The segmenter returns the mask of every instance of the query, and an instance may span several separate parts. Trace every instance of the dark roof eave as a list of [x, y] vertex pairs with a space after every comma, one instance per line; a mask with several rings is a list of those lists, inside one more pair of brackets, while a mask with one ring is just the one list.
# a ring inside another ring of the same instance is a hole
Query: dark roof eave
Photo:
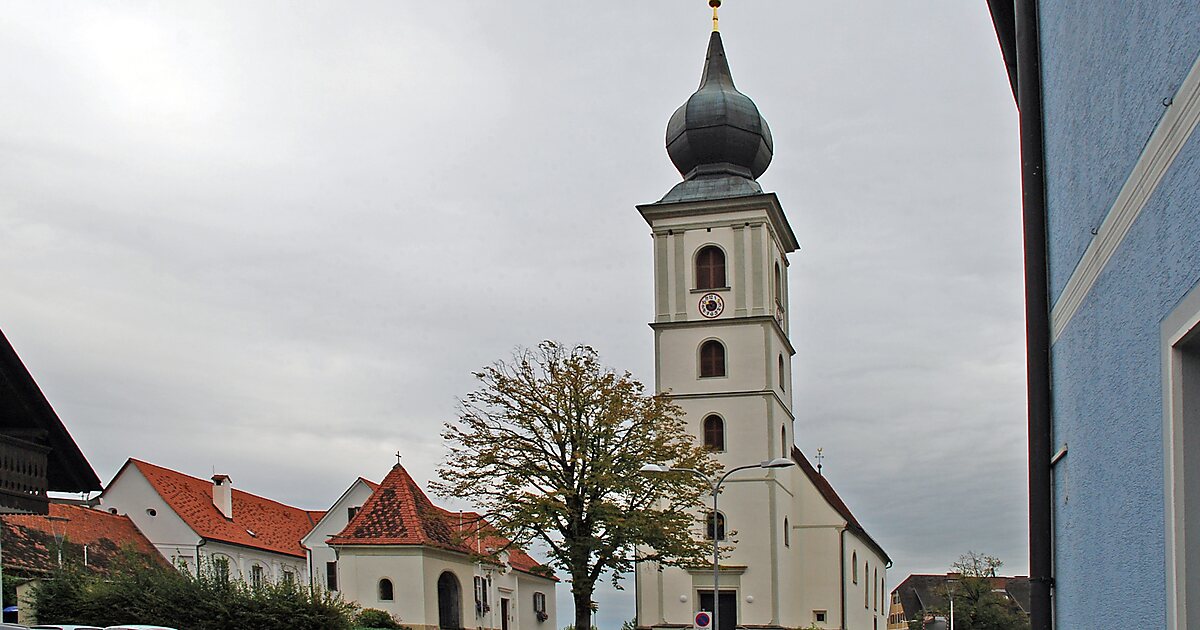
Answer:
[[1013, 0], [987, 0], [995, 29], [1014, 98], [1016, 101], [1018, 80], [1017, 73], [1015, 16]]
[[9, 377], [9, 382], [23, 400], [38, 428], [46, 431], [45, 444], [52, 450], [48, 455], [49, 467], [47, 473], [49, 490], [60, 492], [87, 492], [102, 490], [101, 481], [34, 379], [1, 330], [0, 332], [0, 367]]

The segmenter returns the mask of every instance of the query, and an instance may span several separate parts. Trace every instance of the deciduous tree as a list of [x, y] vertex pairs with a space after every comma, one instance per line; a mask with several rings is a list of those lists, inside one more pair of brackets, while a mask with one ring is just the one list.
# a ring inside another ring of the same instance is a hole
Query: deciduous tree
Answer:
[[602, 365], [595, 350], [586, 346], [569, 347], [545, 341], [535, 349], [519, 349], [510, 362], [498, 362], [474, 374], [481, 385], [461, 400], [457, 420], [447, 423], [444, 434], [450, 453], [438, 472], [442, 480], [432, 485], [439, 494], [471, 500], [487, 513], [489, 522], [519, 546], [536, 540], [546, 546], [552, 564], [570, 575], [576, 628], [591, 628], [593, 588], [607, 572], [617, 585], [620, 575], [631, 570], [636, 548], [641, 558], [671, 565], [701, 563], [707, 547], [698, 537], [700, 533], [694, 513], [704, 491], [690, 475], [641, 476], [637, 471], [648, 462], [716, 472], [716, 461], [687, 433], [681, 410], [664, 395], [648, 396], [643, 385], [626, 372], [618, 372]]

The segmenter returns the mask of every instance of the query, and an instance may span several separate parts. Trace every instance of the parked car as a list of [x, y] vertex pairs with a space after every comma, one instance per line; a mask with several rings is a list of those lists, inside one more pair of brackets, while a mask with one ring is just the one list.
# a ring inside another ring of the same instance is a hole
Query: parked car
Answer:
[[[75, 625], [36, 625], [38, 626], [33, 626], [28, 630], [101, 630], [103, 629], [95, 626]], [[0, 630], [4, 630], [1, 627]]]
[[[175, 629], [162, 626], [146, 625], [141, 625], [136, 624], [132, 625], [128, 625], [110, 626], [102, 630], [175, 630]], [[4, 630], [2, 627], [0, 630]]]

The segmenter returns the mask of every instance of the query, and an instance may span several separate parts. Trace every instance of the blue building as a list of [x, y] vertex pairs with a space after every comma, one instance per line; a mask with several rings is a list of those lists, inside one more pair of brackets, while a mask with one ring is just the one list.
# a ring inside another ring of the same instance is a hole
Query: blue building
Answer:
[[1029, 382], [1032, 628], [1200, 628], [1200, 162], [1200, 134], [1194, 133], [1200, 112], [1200, 3], [1196, 0], [1056, 0], [988, 0], [1020, 113], [1025, 227]]

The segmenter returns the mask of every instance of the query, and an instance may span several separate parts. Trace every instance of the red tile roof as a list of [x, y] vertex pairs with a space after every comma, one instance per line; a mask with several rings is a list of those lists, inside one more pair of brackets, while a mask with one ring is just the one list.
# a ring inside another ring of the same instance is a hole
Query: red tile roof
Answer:
[[541, 575], [549, 575], [546, 569], [521, 549], [511, 546], [511, 542], [497, 533], [479, 514], [472, 512], [451, 512], [434, 505], [403, 467], [397, 464], [377, 487], [355, 516], [344, 529], [327, 542], [332, 545], [417, 545], [446, 549], [470, 555], [486, 549], [507, 551], [510, 565], [516, 570]]
[[816, 470], [799, 448], [793, 447], [792, 457], [829, 505], [847, 521], [847, 529], [863, 538], [866, 543], [877, 551], [885, 561], [891, 562], [890, 558], [880, 545], [869, 535], [856, 518], [825, 477]]
[[303, 558], [307, 555], [300, 541], [310, 532], [318, 519], [317, 512], [300, 509], [236, 489], [232, 490], [232, 519], [226, 519], [213, 504], [212, 492], [214, 483], [135, 459], [130, 459], [118, 475], [131, 465], [137, 469], [179, 517], [200, 536], [209, 540], [229, 543]]
[[76, 505], [51, 503], [48, 515], [7, 515], [0, 517], [4, 570], [30, 574], [49, 573], [57, 567], [60, 544], [64, 566], [84, 564], [84, 546], [87, 546], [87, 568], [97, 572], [106, 572], [127, 549], [141, 557], [146, 563], [169, 567], [169, 563], [137, 528], [127, 516], [119, 516], [100, 510]]

